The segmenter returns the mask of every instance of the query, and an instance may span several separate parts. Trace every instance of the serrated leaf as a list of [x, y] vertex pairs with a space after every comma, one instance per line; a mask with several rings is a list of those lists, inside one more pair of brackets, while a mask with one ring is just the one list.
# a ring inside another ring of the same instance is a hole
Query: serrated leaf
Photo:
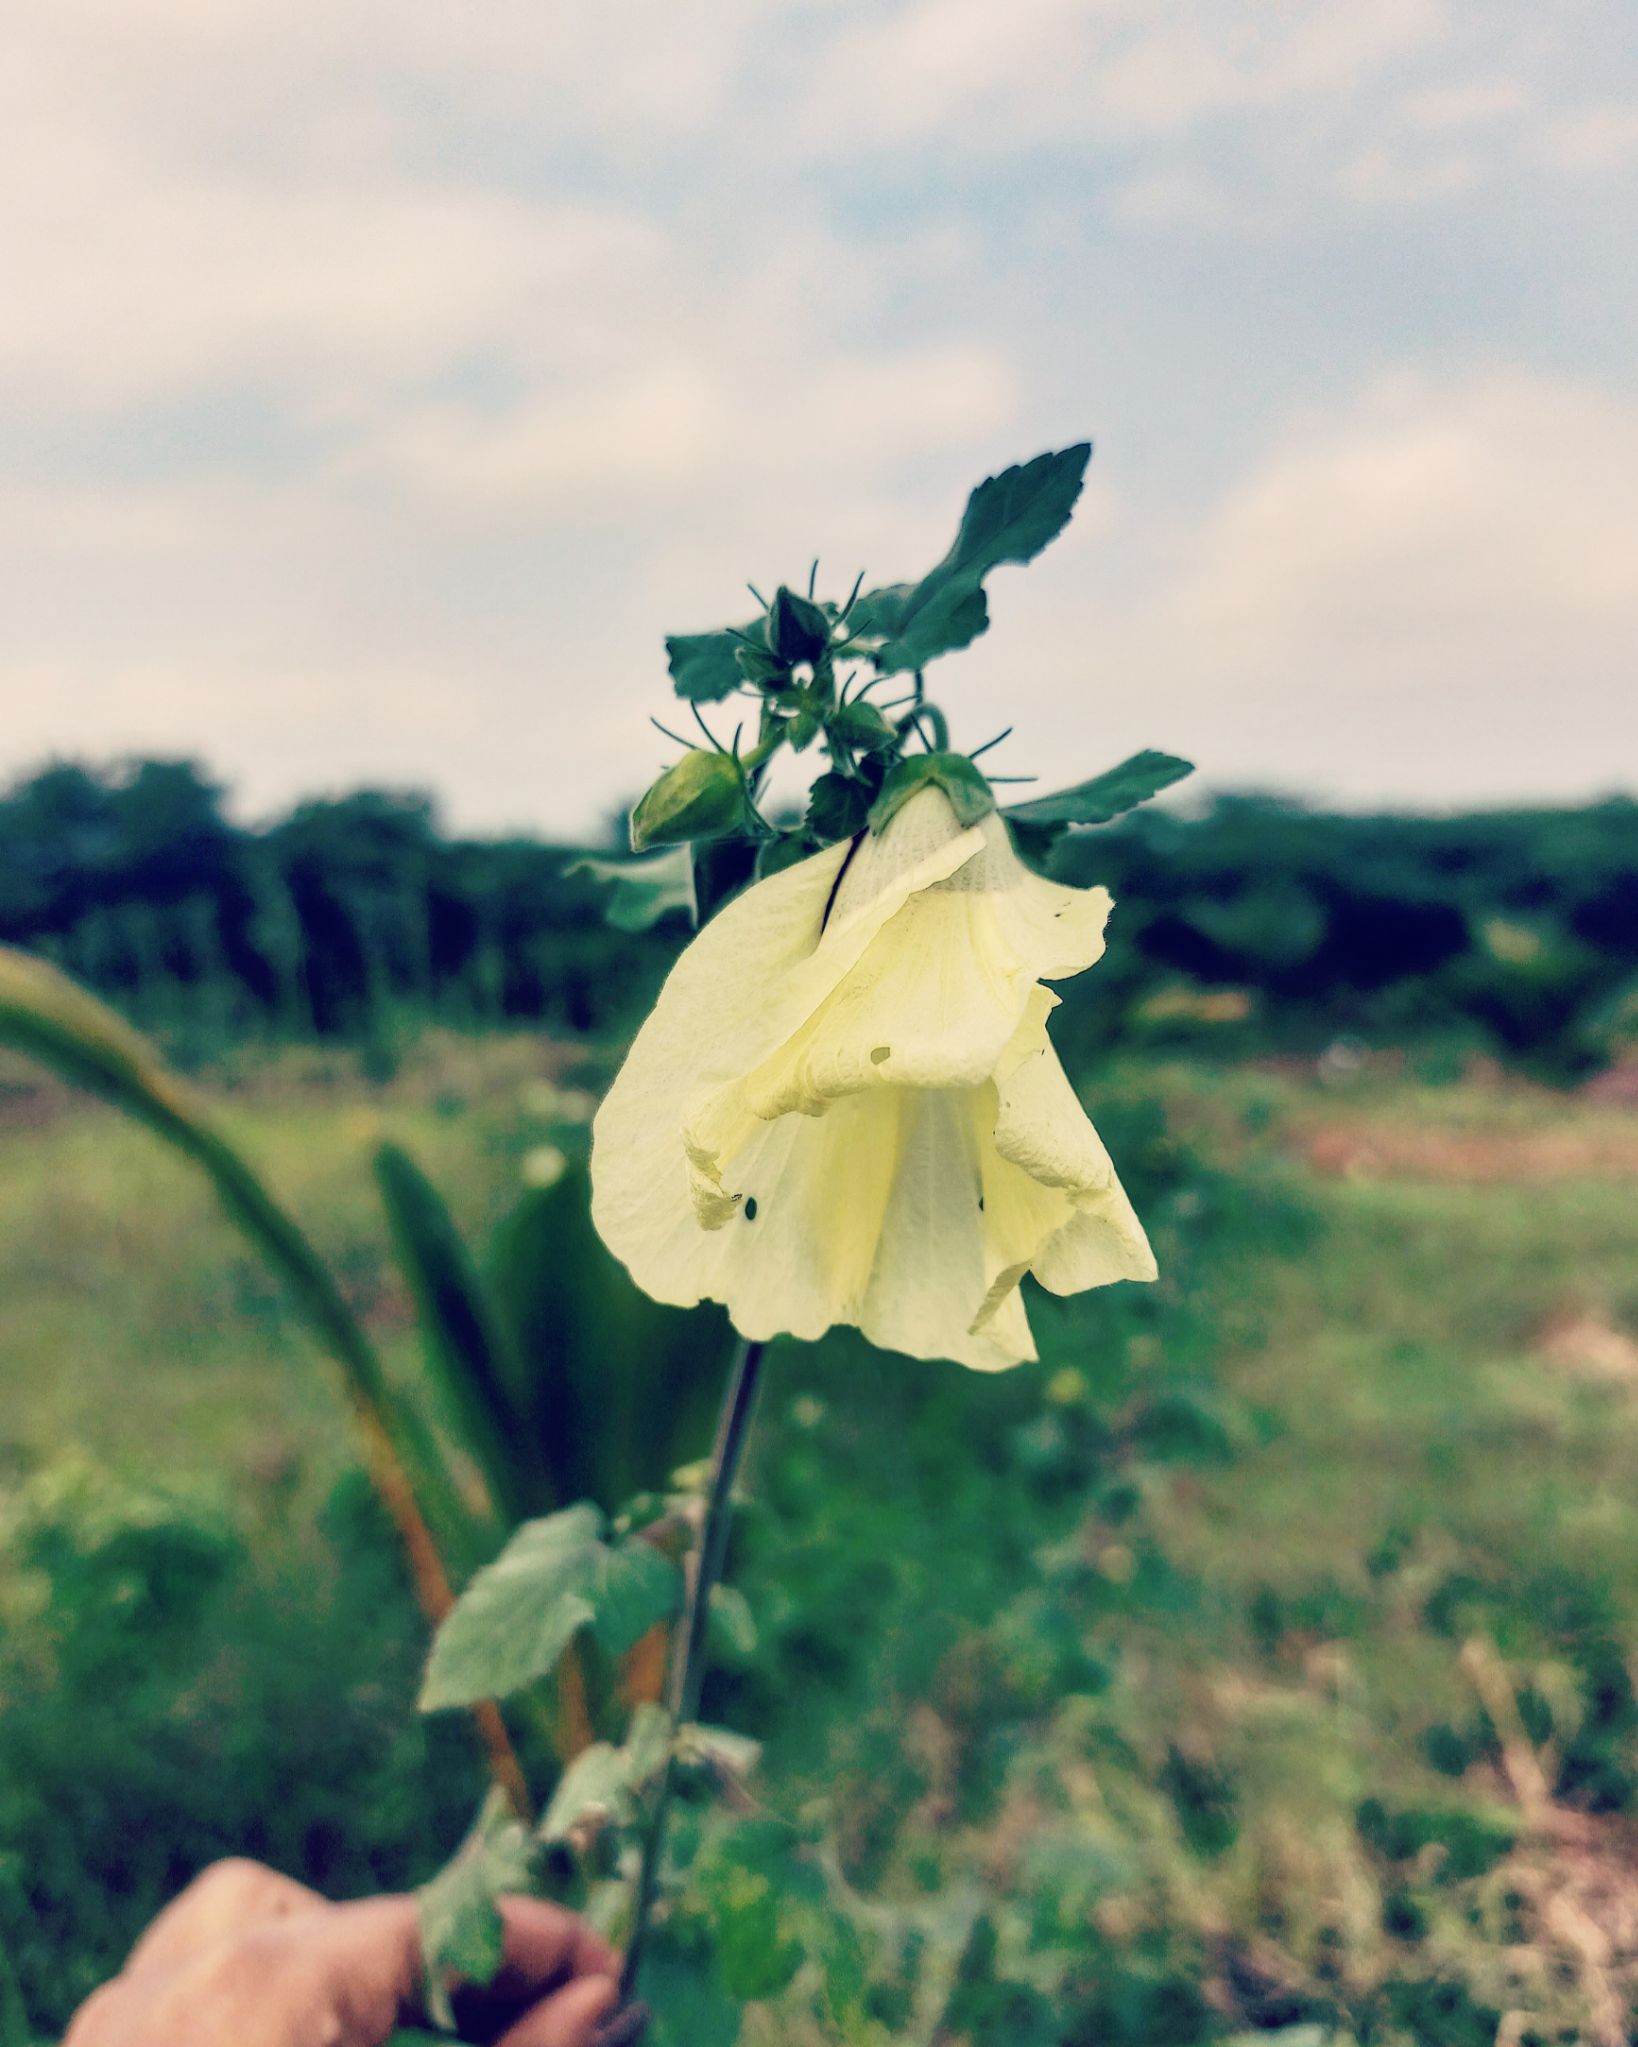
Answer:
[[693, 860], [687, 844], [637, 859], [617, 860], [586, 856], [571, 863], [566, 873], [586, 873], [592, 880], [613, 889], [604, 909], [605, 921], [616, 930], [634, 934], [649, 929], [664, 916], [680, 909], [692, 923], [698, 923]]
[[829, 771], [816, 779], [811, 788], [806, 819], [807, 827], [818, 839], [827, 844], [852, 837], [865, 827], [873, 798], [870, 787], [855, 777]]
[[[665, 642], [668, 665], [676, 693], [686, 699], [699, 702], [717, 701], [733, 693], [740, 685], [743, 674], [736, 655], [743, 642], [732, 631], [725, 630], [694, 634], [668, 635]], [[761, 638], [762, 619], [740, 629], [747, 638]]]
[[676, 1611], [682, 1580], [674, 1564], [640, 1539], [612, 1546], [604, 1538], [602, 1513], [587, 1502], [520, 1527], [496, 1561], [477, 1573], [436, 1632], [420, 1700], [424, 1712], [510, 1695], [552, 1670], [576, 1632], [588, 1626], [611, 1655], [623, 1655], [651, 1626]]
[[504, 1928], [497, 1901], [504, 1895], [528, 1888], [536, 1846], [501, 1794], [491, 1793], [472, 1832], [452, 1860], [417, 1894], [426, 1991], [430, 2014], [439, 2025], [454, 2027], [449, 1990], [458, 1981], [481, 1987], [491, 1982], [502, 1964]]
[[1038, 828], [1102, 824], [1118, 817], [1194, 771], [1189, 761], [1154, 750], [1143, 750], [1103, 774], [1061, 792], [1014, 805], [1004, 813], [1009, 823]]
[[883, 673], [918, 671], [940, 655], [964, 649], [989, 629], [987, 599], [983, 588], [956, 583], [944, 586], [910, 611], [904, 631], [878, 650], [877, 664]]
[[982, 583], [998, 565], [1029, 562], [1064, 528], [1080, 493], [1091, 448], [1083, 443], [1062, 451], [1042, 455], [985, 480], [971, 493], [954, 544], [941, 562], [917, 584], [892, 586], [859, 599], [848, 625], [855, 638], [882, 637], [874, 659], [884, 673], [919, 669], [938, 655], [965, 646], [987, 629], [987, 608]]

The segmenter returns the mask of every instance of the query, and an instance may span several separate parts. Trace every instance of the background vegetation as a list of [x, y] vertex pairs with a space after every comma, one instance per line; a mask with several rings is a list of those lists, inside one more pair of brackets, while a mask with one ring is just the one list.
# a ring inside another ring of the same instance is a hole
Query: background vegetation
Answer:
[[[644, 1002], [678, 941], [676, 927], [637, 937], [607, 929], [599, 883], [574, 869], [575, 853], [526, 840], [466, 841], [446, 837], [427, 798], [374, 790], [305, 804], [259, 831], [229, 821], [218, 789], [191, 762], [143, 761], [110, 770], [55, 764], [0, 797], [0, 941], [36, 950], [194, 1059], [248, 1038], [341, 1038], [382, 1048], [426, 1021], [470, 1027], [541, 1023], [577, 1033], [619, 1031]], [[1232, 798], [1191, 819], [1147, 809], [1059, 848], [1064, 877], [1110, 884], [1121, 906], [1110, 959], [1068, 995], [1098, 1046], [1207, 1029], [1235, 1051], [1272, 1044], [1317, 1050], [1342, 1031], [1389, 1044], [1411, 1037], [1485, 1046], [1561, 1079], [1592, 1069], [1633, 1029], [1638, 966], [1638, 804], [1622, 799], [1585, 811], [1502, 812], [1445, 818], [1329, 816], [1270, 799]]]
[[[1638, 1977], [1638, 1283], [1631, 1208], [1638, 1130], [1621, 1075], [1638, 921], [1632, 807], [1441, 821], [1337, 819], [1239, 801], [1194, 822], [1147, 814], [1076, 842], [1066, 859], [1122, 900], [1110, 954], [1063, 1019], [1085, 1095], [1158, 1242], [1162, 1283], [1033, 1307], [1044, 1360], [995, 1379], [878, 1356], [848, 1337], [774, 1352], [733, 1576], [754, 1619], [725, 1630], [706, 1713], [764, 1741], [751, 1810], [703, 1838], [679, 1942], [708, 1933], [718, 1962], [660, 1985], [679, 2042], [749, 2042], [1104, 2043], [1622, 2041]], [[338, 1894], [427, 1876], [459, 1837], [483, 1775], [465, 1722], [411, 1710], [426, 1634], [328, 1372], [197, 1179], [138, 1131], [11, 1061], [0, 1086], [0, 2041], [48, 2040], [166, 1895], [211, 1855], [248, 1851]], [[315, 1235], [398, 1378], [423, 1366], [364, 1160], [387, 1137], [426, 1163], [492, 1271], [521, 1195], [550, 1175], [678, 934], [618, 938], [559, 851], [446, 842], [424, 806], [377, 796], [307, 807], [262, 834], [235, 829], [194, 770], [154, 764], [112, 776], [51, 769], [0, 809], [0, 935], [49, 953], [200, 1060], [232, 1132]]]

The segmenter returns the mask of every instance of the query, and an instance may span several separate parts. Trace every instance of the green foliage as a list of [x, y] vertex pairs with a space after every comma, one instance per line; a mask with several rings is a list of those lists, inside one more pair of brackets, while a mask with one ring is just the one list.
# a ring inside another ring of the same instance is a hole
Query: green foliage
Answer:
[[544, 1843], [570, 1842], [588, 1826], [625, 1825], [637, 1817], [639, 1796], [661, 1775], [670, 1747], [670, 1722], [664, 1710], [647, 1702], [636, 1709], [624, 1742], [619, 1746], [599, 1741], [586, 1748], [566, 1767], [540, 1822], [537, 1837]]
[[457, 1425], [462, 1445], [479, 1467], [491, 1499], [510, 1526], [549, 1496], [549, 1480], [539, 1445], [523, 1425], [511, 1395], [521, 1376], [521, 1365], [441, 1195], [402, 1147], [389, 1143], [376, 1150], [374, 1169], [398, 1258], [413, 1293], [433, 1379]]
[[918, 583], [874, 591], [860, 599], [848, 621], [854, 637], [870, 645], [881, 672], [918, 671], [939, 655], [966, 646], [988, 627], [983, 581], [997, 565], [1029, 562], [1065, 527], [1079, 496], [1092, 447], [1086, 442], [1057, 453], [1044, 454], [980, 483], [970, 497], [956, 538], [945, 558]]
[[[1541, 1133], [1594, 1116], [1523, 1087], [1425, 1088], [1370, 1067], [1348, 1082], [1280, 1069], [1127, 1068], [1103, 1058], [1084, 1074], [1090, 1107], [1158, 1244], [1160, 1283], [1032, 1306], [1043, 1364], [992, 1378], [882, 1357], [850, 1337], [773, 1354], [732, 1575], [756, 1622], [721, 1634], [703, 1713], [763, 1739], [755, 1783], [722, 1805], [717, 1764], [685, 1772], [669, 1917], [644, 1987], [674, 2040], [781, 2038], [802, 2047], [1016, 2038], [1198, 2047], [1238, 2039], [1493, 2040], [1526, 1959], [1556, 2037], [1583, 2036], [1575, 1973], [1513, 1892], [1520, 1867], [1496, 1734], [1459, 1661], [1474, 1632], [1499, 1645], [1530, 1737], [1583, 1845], [1618, 1844], [1638, 1798], [1638, 1725], [1627, 1671], [1638, 1548], [1628, 1477], [1638, 1444], [1624, 1388], [1541, 1360], [1533, 1334], [1566, 1293], [1589, 1290], [1624, 1328], [1638, 1310], [1623, 1189], [1588, 1177], [1480, 1185], [1309, 1175], [1300, 1148], [1319, 1118]], [[98, 1433], [130, 1462], [222, 1471], [209, 1495], [45, 1475], [0, 1489], [0, 1940], [44, 2038], [190, 1870], [217, 1853], [249, 1850], [338, 1895], [419, 1880], [459, 1835], [480, 1779], [459, 1721], [411, 1713], [420, 1631], [380, 1512], [356, 1476], [329, 1490], [343, 1449], [316, 1365], [288, 1346], [271, 1409], [264, 1330], [239, 1361], [221, 1351], [222, 1304], [264, 1283], [183, 1215], [174, 1253], [187, 1293], [132, 1287], [114, 1219], [158, 1206], [137, 1138], [38, 1094], [10, 1096], [0, 1208], [0, 1327], [8, 1357], [8, 1429]], [[507, 1217], [518, 1148], [518, 1044], [481, 1050], [495, 1081], [462, 1080], [460, 1125], [432, 1106], [451, 1092], [447, 1046], [367, 1100], [435, 1166], [461, 1217]], [[235, 1118], [312, 1160], [303, 1206], [387, 1331], [402, 1320], [338, 1115], [335, 1076], [242, 1086]], [[52, 1315], [36, 1268], [68, 1258], [76, 1283]], [[721, 1374], [717, 1324], [693, 1325], [702, 1382]], [[573, 1901], [594, 1904], [583, 1860], [552, 1851]], [[242, 1412], [289, 1414], [283, 1452]], [[587, 1384], [623, 1399], [617, 1348]], [[388, 1363], [411, 1367], [415, 1334], [404, 1324]]]
[[[358, 1474], [328, 1480], [316, 1452], [310, 1470], [242, 1469], [202, 1484], [194, 1469], [157, 1486], [68, 1453], [0, 1486], [0, 1942], [39, 2040], [57, 2039], [76, 2005], [120, 1966], [132, 1941], [192, 1874], [223, 1855], [251, 1854], [334, 1896], [413, 1884], [460, 1829], [481, 1788], [481, 1762], [462, 1724], [421, 1721], [413, 1712], [422, 1630], [392, 1532]], [[125, 1427], [153, 1451], [154, 1412], [125, 1387]]]
[[525, 1524], [510, 1538], [497, 1560], [476, 1574], [436, 1632], [420, 1700], [427, 1711], [508, 1696], [552, 1671], [575, 1634], [588, 1627], [609, 1654], [618, 1656], [679, 1605], [680, 1577], [675, 1565], [648, 1543], [634, 1537], [612, 1544], [605, 1539], [604, 1519], [596, 1507], [583, 1503]]
[[304, 1234], [190, 1093], [170, 1075], [142, 1039], [116, 1016], [41, 960], [0, 947], [0, 1044], [21, 1051], [131, 1116], [206, 1172], [225, 1211], [285, 1284], [321, 1345], [339, 1366], [353, 1401], [389, 1455], [396, 1450], [449, 1535], [465, 1536], [467, 1519], [436, 1446], [414, 1409], [395, 1396], [385, 1381], [377, 1356], [329, 1271]]
[[503, 1896], [530, 1888], [537, 1848], [529, 1831], [511, 1810], [502, 1794], [491, 1791], [472, 1830], [451, 1862], [418, 1893], [424, 1977], [431, 2016], [442, 2026], [453, 2030], [456, 2021], [450, 2001], [451, 1988], [460, 1981], [486, 1985], [494, 1978], [503, 1960], [504, 1929], [497, 1901]]
[[740, 687], [745, 678], [737, 656], [745, 642], [760, 633], [760, 620], [737, 630], [667, 636], [665, 644], [669, 669], [677, 695], [694, 702], [711, 702], [727, 697]]
[[1020, 851], [1037, 864], [1045, 864], [1061, 833], [1071, 827], [1107, 824], [1192, 773], [1192, 764], [1161, 752], [1146, 749], [1098, 776], [1066, 790], [1009, 807], [1004, 814]]
[[602, 860], [586, 858], [570, 864], [568, 874], [583, 873], [613, 890], [604, 912], [611, 928], [629, 935], [648, 931], [665, 917], [680, 911], [693, 923], [697, 916], [693, 859], [686, 848], [678, 846], [640, 860]]
[[636, 1494], [663, 1489], [675, 1469], [706, 1454], [729, 1349], [727, 1318], [714, 1306], [687, 1311], [656, 1304], [641, 1292], [601, 1242], [590, 1220], [589, 1177], [584, 1163], [572, 1160], [549, 1186], [526, 1189], [497, 1224], [485, 1265], [485, 1278], [519, 1375], [511, 1390], [521, 1437], [537, 1447], [549, 1473], [550, 1493], [541, 1506], [589, 1498], [612, 1514]]

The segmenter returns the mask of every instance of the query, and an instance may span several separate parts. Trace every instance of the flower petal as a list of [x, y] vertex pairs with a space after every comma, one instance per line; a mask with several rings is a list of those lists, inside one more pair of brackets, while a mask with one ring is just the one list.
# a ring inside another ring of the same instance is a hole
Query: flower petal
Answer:
[[[738, 1195], [724, 1195], [711, 1161], [741, 1151], [759, 1127], [737, 1112], [733, 1092], [822, 1002], [911, 894], [941, 878], [980, 849], [980, 835], [975, 830], [944, 835], [895, 868], [869, 897], [857, 899], [844, 927], [826, 915], [851, 850], [845, 841], [757, 884], [727, 905], [688, 945], [673, 969], [593, 1123], [593, 1219], [605, 1242], [653, 1297], [689, 1306], [711, 1291], [690, 1271], [699, 1251], [701, 1220], [710, 1228], [724, 1224], [738, 1207]], [[683, 1138], [715, 1101], [733, 1122], [691, 1160]]]
[[1001, 1328], [975, 1329], [973, 1316], [985, 1293], [985, 1216], [980, 1204], [981, 1169], [972, 1091], [905, 1091], [859, 1098], [897, 1102], [902, 1117], [897, 1175], [883, 1218], [875, 1269], [858, 1324], [877, 1345], [923, 1358], [947, 1358], [977, 1369], [999, 1370], [1037, 1355], [1022, 1310]]
[[1011, 1273], [1027, 1267], [1049, 1291], [1066, 1294], [1124, 1279], [1152, 1281], [1158, 1273], [1151, 1248], [1104, 1147], [1068, 1080], [1047, 1035], [1046, 1020], [1057, 1000], [1047, 990], [1037, 990], [1026, 1019], [997, 1068], [993, 1133], [985, 1159], [986, 1213], [995, 1228], [984, 1314], [993, 1314]]

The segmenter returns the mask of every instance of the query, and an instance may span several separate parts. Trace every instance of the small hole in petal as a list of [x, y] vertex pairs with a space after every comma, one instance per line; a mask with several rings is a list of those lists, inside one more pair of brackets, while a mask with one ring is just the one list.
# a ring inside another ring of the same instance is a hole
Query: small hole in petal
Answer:
[[748, 1196], [744, 1203], [743, 1212], [745, 1220], [753, 1223], [758, 1213], [758, 1204], [755, 1196]]
[[985, 1211], [985, 1200], [982, 1194], [978, 1198], [978, 1208], [981, 1213]]
[[880, 1045], [872, 1049], [869, 1056], [873, 1064], [879, 1065], [891, 1058], [891, 1047], [887, 1045]]

